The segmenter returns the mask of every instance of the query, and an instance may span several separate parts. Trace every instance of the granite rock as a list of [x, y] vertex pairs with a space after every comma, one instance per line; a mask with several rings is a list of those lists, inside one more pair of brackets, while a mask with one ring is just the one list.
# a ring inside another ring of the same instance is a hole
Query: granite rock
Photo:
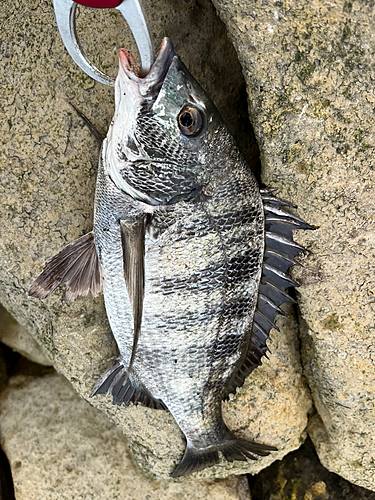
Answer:
[[26, 328], [22, 326], [7, 312], [5, 308], [0, 305], [0, 341], [9, 347], [18, 352], [31, 361], [47, 366], [51, 366], [52, 365], [51, 361], [43, 351], [41, 346], [37, 342], [29, 333]]
[[[102, 298], [80, 300], [69, 306], [62, 301], [62, 289], [44, 301], [29, 298], [26, 294], [31, 282], [41, 271], [45, 259], [57, 253], [63, 246], [91, 230], [98, 147], [88, 130], [69, 105], [69, 99], [105, 134], [113, 112], [113, 90], [94, 82], [77, 68], [63, 48], [54, 20], [51, 2], [46, 0], [29, 3], [23, 1], [8, 4], [0, 13], [2, 28], [0, 58], [1, 72], [7, 76], [0, 97], [1, 156], [0, 181], [2, 196], [0, 211], [0, 301], [19, 323], [27, 329], [59, 371], [67, 377], [82, 396], [87, 398], [97, 378], [107, 368], [116, 352], [116, 346], [108, 326]], [[307, 411], [312, 404], [302, 377], [296, 321], [280, 319], [281, 332], [273, 335], [272, 356], [223, 407], [227, 425], [241, 436], [279, 447], [279, 451], [256, 462], [228, 464], [224, 461], [216, 467], [196, 474], [199, 478], [210, 478], [257, 471], [300, 445], [307, 423]], [[207, 0], [196, 2], [182, 2], [175, 0], [150, 1], [144, 3], [157, 42], [166, 34], [171, 37], [177, 51], [217, 104], [239, 143], [251, 143], [245, 152], [251, 162], [254, 149], [244, 127], [243, 109], [240, 97], [244, 82], [236, 56], [211, 3]], [[182, 435], [169, 413], [137, 407], [124, 408], [112, 407], [110, 396], [91, 400], [123, 428], [128, 438], [129, 446], [142, 469], [149, 475], [167, 478], [183, 454], [184, 442]], [[105, 71], [116, 74], [116, 49], [122, 45], [132, 50], [132, 41], [124, 34], [124, 24], [116, 12], [82, 9], [78, 21], [78, 31], [95, 63]]]
[[316, 231], [300, 233], [297, 240], [312, 252], [302, 261], [311, 271], [295, 274], [302, 285], [298, 294], [302, 356], [306, 375], [317, 412], [310, 422], [309, 431], [323, 465], [358, 485], [375, 490], [375, 334], [375, 275], [374, 116], [375, 8], [373, 2], [333, 0], [261, 0], [214, 0], [238, 53], [247, 83], [250, 116], [259, 145], [262, 163], [262, 180], [267, 186], [278, 188], [280, 195], [298, 205], [298, 215], [317, 227]]
[[42, 377], [18, 375], [11, 378], [8, 387], [0, 394], [0, 428], [3, 448], [10, 462], [16, 500], [76, 500], [80, 499], [101, 500], [115, 499], [122, 500], [206, 500], [251, 500], [246, 477], [231, 478], [214, 481], [186, 481], [182, 482], [150, 479], [145, 477], [132, 461], [123, 433], [99, 411], [80, 398], [66, 379], [52, 371]]

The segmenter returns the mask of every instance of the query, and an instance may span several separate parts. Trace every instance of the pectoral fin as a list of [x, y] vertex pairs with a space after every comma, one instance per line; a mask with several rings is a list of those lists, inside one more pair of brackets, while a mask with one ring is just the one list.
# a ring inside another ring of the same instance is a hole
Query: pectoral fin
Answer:
[[144, 271], [145, 241], [145, 231], [147, 220], [147, 216], [145, 216], [135, 223], [130, 223], [123, 221], [120, 222], [124, 264], [124, 271], [126, 284], [133, 312], [134, 330], [134, 336], [131, 356], [127, 372], [129, 374], [133, 363], [140, 334], [142, 318], [145, 280]]
[[90, 291], [94, 298], [101, 292], [102, 284], [99, 260], [96, 250], [94, 240], [94, 233], [90, 232], [65, 247], [57, 254], [47, 261], [42, 273], [38, 277], [32, 284], [28, 293], [30, 296], [43, 299], [47, 297], [61, 284], [66, 283], [66, 289], [64, 298], [67, 302], [71, 302], [75, 300], [79, 297], [87, 296]]

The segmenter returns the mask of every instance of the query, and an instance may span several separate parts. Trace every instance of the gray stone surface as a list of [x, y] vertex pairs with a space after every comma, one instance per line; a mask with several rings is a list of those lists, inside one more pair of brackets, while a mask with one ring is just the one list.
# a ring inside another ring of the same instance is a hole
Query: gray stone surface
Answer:
[[[102, 298], [81, 300], [69, 306], [61, 301], [62, 291], [58, 291], [44, 302], [27, 297], [27, 288], [41, 270], [45, 259], [56, 253], [65, 245], [91, 229], [98, 148], [87, 129], [68, 104], [69, 99], [104, 133], [108, 127], [113, 111], [113, 90], [93, 82], [76, 67], [64, 50], [55, 25], [51, 1], [41, 0], [35, 3], [7, 3], [1, 11], [2, 43], [0, 50], [1, 71], [6, 77], [0, 97], [1, 157], [0, 180], [2, 199], [0, 210], [0, 302], [35, 338], [59, 371], [67, 377], [82, 396], [87, 397], [97, 378], [107, 367], [117, 350], [106, 319]], [[273, 355], [249, 379], [241, 390], [224, 405], [224, 415], [229, 426], [241, 436], [277, 446], [280, 451], [256, 462], [220, 465], [197, 474], [201, 478], [223, 477], [244, 472], [255, 472], [299, 446], [307, 424], [307, 411], [311, 403], [302, 379], [296, 323], [283, 320], [281, 334], [274, 334]], [[243, 80], [231, 46], [209, 0], [198, 2], [183, 2], [172, 0], [161, 0], [144, 3], [157, 41], [166, 34], [171, 37], [178, 52], [215, 101], [241, 143], [241, 127], [239, 95]], [[111, 398], [93, 398], [92, 403], [102, 409], [124, 429], [135, 458], [146, 473], [166, 478], [182, 456], [185, 441], [169, 413], [139, 408], [119, 408], [111, 406]], [[99, 67], [116, 74], [116, 46], [132, 47], [124, 32], [124, 24], [114, 12], [83, 10], [77, 28], [87, 42], [88, 50]]]
[[101, 500], [211, 500], [251, 500], [246, 477], [231, 478], [214, 481], [160, 481], [146, 478], [132, 461], [123, 433], [101, 413], [79, 397], [67, 380], [56, 372], [40, 377], [18, 375], [10, 379], [9, 385], [0, 396], [0, 428], [3, 448], [10, 462], [15, 490], [16, 500], [76, 500], [80, 499]]
[[309, 273], [295, 273], [302, 285], [298, 296], [301, 315], [301, 344], [305, 371], [318, 414], [311, 420], [309, 431], [323, 465], [358, 485], [375, 490], [375, 414], [374, 410], [375, 364], [374, 346], [375, 280], [374, 112], [375, 10], [373, 2], [358, 1], [308, 0], [296, 1], [214, 0], [238, 53], [247, 82], [250, 114], [261, 153], [263, 182], [269, 186], [278, 188], [281, 195], [299, 206], [298, 214], [310, 223], [318, 226], [317, 231], [298, 234], [298, 240], [313, 252], [302, 262], [310, 268]]
[[30, 360], [37, 363], [47, 366], [51, 366], [52, 362], [43, 351], [41, 346], [36, 341], [29, 333], [26, 328], [22, 326], [7, 312], [5, 308], [0, 305], [0, 341], [9, 347], [18, 352]]

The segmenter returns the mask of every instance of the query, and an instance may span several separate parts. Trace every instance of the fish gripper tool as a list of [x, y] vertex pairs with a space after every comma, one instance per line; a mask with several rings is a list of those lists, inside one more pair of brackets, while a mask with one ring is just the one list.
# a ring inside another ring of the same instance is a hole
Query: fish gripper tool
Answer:
[[92, 63], [86, 55], [79, 42], [76, 31], [76, 9], [78, 4], [88, 7], [97, 8], [115, 8], [122, 14], [131, 31], [137, 45], [141, 60], [140, 74], [146, 75], [154, 61], [155, 56], [153, 43], [147, 23], [145, 15], [139, 0], [53, 0], [56, 20], [60, 35], [65, 46], [68, 52], [76, 64], [88, 75], [97, 81], [106, 85], [114, 86], [115, 80], [105, 74]]

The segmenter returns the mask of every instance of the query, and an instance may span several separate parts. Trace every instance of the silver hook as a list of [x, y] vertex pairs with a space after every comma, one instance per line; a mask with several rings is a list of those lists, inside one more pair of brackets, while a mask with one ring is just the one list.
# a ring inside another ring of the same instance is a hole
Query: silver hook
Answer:
[[[77, 37], [75, 23], [77, 3], [72, 0], [53, 0], [54, 7], [57, 25], [64, 44], [68, 52], [76, 64], [88, 75], [99, 82], [107, 85], [114, 86], [115, 80], [105, 74], [91, 63], [85, 54], [81, 46]], [[154, 47], [143, 11], [139, 0], [125, 0], [115, 8], [121, 12], [131, 31], [137, 45], [141, 60], [141, 74], [147, 74], [154, 61]]]

